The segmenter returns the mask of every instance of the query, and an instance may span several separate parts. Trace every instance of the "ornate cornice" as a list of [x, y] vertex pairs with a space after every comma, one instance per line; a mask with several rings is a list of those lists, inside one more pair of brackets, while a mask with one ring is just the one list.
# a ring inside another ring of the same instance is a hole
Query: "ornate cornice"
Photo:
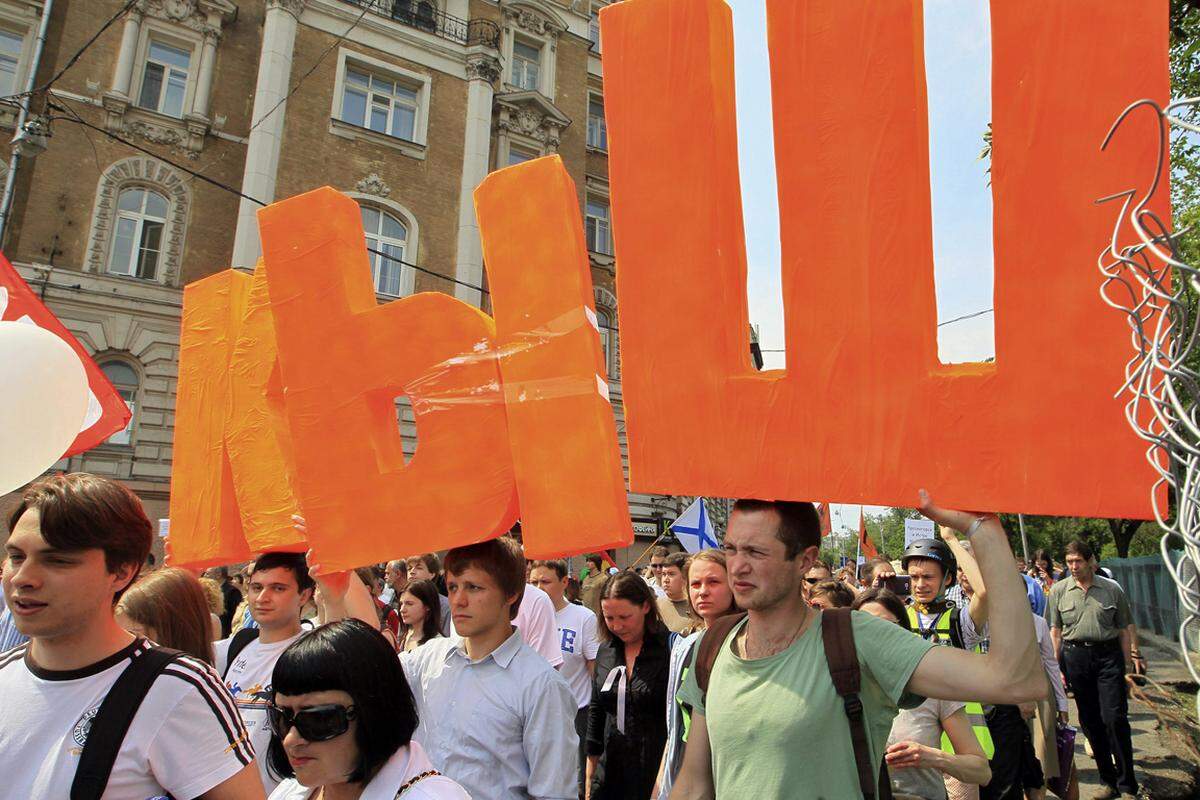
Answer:
[[269, 11], [275, 8], [280, 8], [291, 13], [298, 21], [308, 0], [267, 0], [267, 9]]
[[219, 35], [223, 24], [231, 21], [237, 15], [237, 7], [229, 0], [140, 0], [132, 10], [153, 18], [160, 19], [192, 29], [208, 36]]
[[468, 55], [466, 65], [466, 75], [469, 80], [477, 79], [492, 83], [498, 80], [502, 72], [501, 62], [495, 57], [485, 53], [477, 53]]
[[555, 37], [564, 32], [564, 28], [537, 12], [525, 7], [506, 6], [501, 9], [505, 20], [534, 35]]
[[372, 172], [360, 180], [355, 185], [355, 191], [364, 194], [372, 195], [385, 198], [391, 193], [391, 189], [384, 181], [378, 173]]

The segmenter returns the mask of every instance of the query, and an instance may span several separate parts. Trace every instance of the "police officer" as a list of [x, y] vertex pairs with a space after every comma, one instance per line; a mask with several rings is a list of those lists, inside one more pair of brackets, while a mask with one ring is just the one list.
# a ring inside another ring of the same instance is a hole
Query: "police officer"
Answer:
[[1129, 798], [1137, 796], [1138, 786], [1134, 773], [1125, 673], [1133, 671], [1133, 661], [1138, 658], [1136, 630], [1126, 594], [1116, 582], [1096, 574], [1092, 548], [1084, 541], [1073, 541], [1066, 546], [1066, 562], [1071, 576], [1054, 583], [1049, 597], [1047, 615], [1052, 637], [1066, 681], [1074, 693], [1079, 712], [1081, 726], [1091, 746], [1100, 776], [1106, 786], [1095, 798]]
[[[986, 592], [981, 575], [973, 558], [948, 528], [942, 531], [944, 541], [929, 539], [914, 540], [904, 552], [901, 564], [911, 581], [909, 612], [910, 623], [913, 630], [934, 643], [983, 652], [986, 648]], [[993, 706], [986, 709], [978, 702], [968, 702], [965, 710], [992, 769], [992, 778], [988, 785], [980, 788], [980, 800], [1024, 800], [1025, 786], [1040, 787], [1044, 782], [1026, 725], [1017, 706]], [[959, 562], [973, 589], [962, 604], [957, 604], [946, 599], [946, 591]]]

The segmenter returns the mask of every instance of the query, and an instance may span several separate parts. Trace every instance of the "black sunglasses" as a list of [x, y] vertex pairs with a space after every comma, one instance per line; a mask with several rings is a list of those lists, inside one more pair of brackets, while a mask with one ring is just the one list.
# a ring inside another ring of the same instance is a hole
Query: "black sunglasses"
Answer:
[[811, 578], [805, 577], [804, 579], [806, 583], [811, 584], [809, 585], [814, 585], [824, 580], [820, 578]]
[[290, 730], [294, 726], [302, 738], [309, 742], [318, 742], [327, 741], [344, 734], [348, 730], [350, 721], [357, 716], [356, 707], [333, 704], [321, 705], [305, 708], [297, 712], [268, 703], [267, 708], [268, 719], [272, 732], [282, 741]]

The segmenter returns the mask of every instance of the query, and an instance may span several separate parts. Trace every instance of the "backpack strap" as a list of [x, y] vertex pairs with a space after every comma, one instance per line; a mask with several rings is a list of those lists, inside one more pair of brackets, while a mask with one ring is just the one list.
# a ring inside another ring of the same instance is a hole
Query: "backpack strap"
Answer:
[[130, 663], [117, 679], [100, 705], [96, 714], [91, 721], [70, 791], [70, 800], [100, 800], [106, 789], [115, 762], [131, 723], [148, 691], [165, 668], [183, 654], [178, 651], [159, 647], [148, 647], [133, 654]]
[[231, 639], [226, 658], [226, 663], [221, 676], [222, 680], [224, 680], [229, 670], [235, 661], [237, 657], [248, 645], [259, 638], [260, 631], [256, 628], [248, 629], [244, 628], [238, 630]]
[[[859, 694], [861, 687], [861, 670], [857, 658], [850, 609], [840, 608], [823, 611], [821, 615], [823, 644], [830, 675], [836, 691], [843, 700], [844, 708], [849, 724], [859, 782], [864, 800], [876, 800], [875, 772], [872, 768], [863, 706]], [[878, 797], [882, 800], [891, 800], [892, 796], [890, 781], [885, 762], [880, 761]]]
[[696, 649], [695, 668], [697, 684], [706, 702], [707, 691], [712, 670], [722, 645], [732, 630], [747, 615], [743, 612], [736, 614], [722, 616], [712, 622], [700, 639]]

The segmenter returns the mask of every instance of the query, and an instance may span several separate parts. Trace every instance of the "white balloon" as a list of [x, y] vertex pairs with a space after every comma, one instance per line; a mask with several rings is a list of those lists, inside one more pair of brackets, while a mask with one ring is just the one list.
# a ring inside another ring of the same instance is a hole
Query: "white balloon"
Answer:
[[36, 478], [61, 458], [80, 431], [88, 406], [88, 385], [85, 370], [77, 353], [57, 335], [39, 327], [15, 322], [0, 322], [0, 494], [11, 491]]

